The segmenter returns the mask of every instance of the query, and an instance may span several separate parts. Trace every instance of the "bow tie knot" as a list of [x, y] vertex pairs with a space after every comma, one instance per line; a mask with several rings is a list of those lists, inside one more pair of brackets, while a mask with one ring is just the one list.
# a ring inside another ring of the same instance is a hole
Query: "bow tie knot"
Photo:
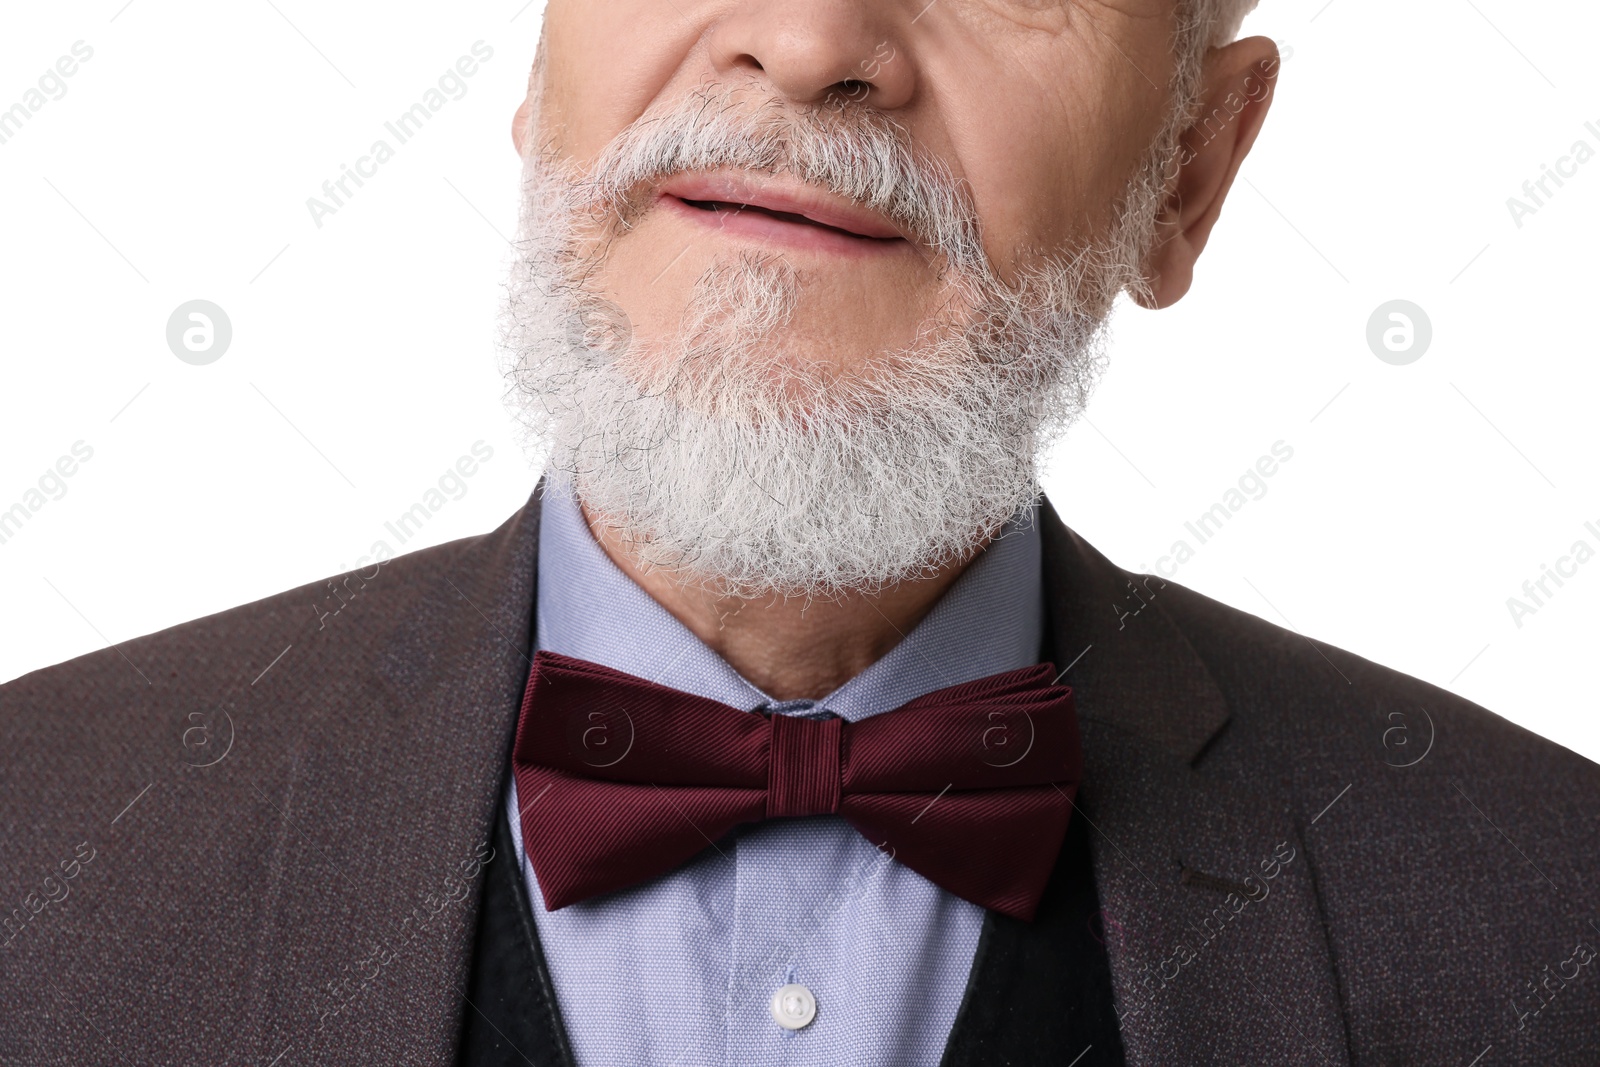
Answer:
[[841, 792], [841, 745], [844, 722], [839, 718], [816, 719], [773, 714], [770, 719], [766, 816], [775, 817], [833, 814], [839, 811]]

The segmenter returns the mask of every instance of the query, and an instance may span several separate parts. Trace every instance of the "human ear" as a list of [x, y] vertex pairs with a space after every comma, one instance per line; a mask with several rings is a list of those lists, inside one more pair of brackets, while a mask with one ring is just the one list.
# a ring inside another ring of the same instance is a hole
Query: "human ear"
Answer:
[[1136, 295], [1139, 304], [1154, 309], [1171, 306], [1184, 296], [1192, 283], [1194, 270], [1241, 165], [1253, 145], [1273, 99], [1281, 60], [1275, 43], [1266, 37], [1251, 37], [1211, 51], [1206, 58], [1201, 103], [1194, 123], [1182, 134], [1178, 156], [1169, 172], [1165, 202], [1159, 219], [1157, 239], [1143, 266], [1149, 293]]

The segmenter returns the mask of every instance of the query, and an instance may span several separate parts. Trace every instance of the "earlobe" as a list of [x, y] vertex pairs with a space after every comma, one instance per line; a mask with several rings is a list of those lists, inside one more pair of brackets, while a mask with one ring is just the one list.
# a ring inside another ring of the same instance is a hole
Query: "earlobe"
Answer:
[[514, 113], [511, 126], [511, 135], [514, 146], [519, 156], [525, 154], [525, 144], [528, 133], [527, 127], [531, 108], [531, 102], [528, 98], [524, 100]]
[[543, 75], [545, 48], [545, 38], [541, 37], [531, 67], [525, 96], [513, 115], [511, 133], [514, 146], [519, 156], [525, 156], [532, 133], [529, 127], [535, 101], [540, 89], [540, 80]]
[[1213, 51], [1207, 60], [1207, 72], [1196, 119], [1182, 137], [1175, 167], [1169, 169], [1167, 201], [1160, 218], [1157, 241], [1144, 266], [1150, 292], [1137, 298], [1140, 304], [1153, 310], [1169, 306], [1185, 296], [1192, 282], [1195, 265], [1207, 242], [1240, 167], [1254, 143], [1273, 99], [1280, 63], [1275, 42], [1263, 37], [1252, 37]]

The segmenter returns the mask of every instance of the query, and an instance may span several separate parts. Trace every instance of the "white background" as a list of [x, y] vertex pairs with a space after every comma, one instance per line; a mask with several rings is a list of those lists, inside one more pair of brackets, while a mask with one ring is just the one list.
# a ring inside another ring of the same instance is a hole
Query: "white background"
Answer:
[[[507, 134], [537, 40], [541, 3], [339, 5], [103, 0], [13, 8], [0, 39], [0, 108], [10, 107], [79, 39], [95, 54], [0, 152], [0, 511], [17, 502], [80, 439], [94, 454], [0, 551], [0, 679], [351, 568], [407, 509], [480, 439], [494, 454], [403, 551], [491, 529], [523, 502], [534, 481], [501, 403], [492, 325], [516, 205], [517, 163]], [[1518, 628], [1506, 602], [1581, 538], [1600, 550], [1595, 454], [1594, 257], [1600, 158], [1586, 165], [1518, 228], [1505, 202], [1581, 138], [1600, 151], [1600, 78], [1592, 54], [1600, 17], [1594, 5], [1481, 0], [1267, 0], [1245, 29], [1277, 38], [1288, 52], [1273, 113], [1219, 226], [1191, 296], [1169, 312], [1119, 314], [1110, 373], [1089, 414], [1051, 458], [1048, 490], [1070, 524], [1120, 564], [1151, 569], [1180, 537], [1197, 549], [1175, 580], [1229, 603], [1451, 689], [1595, 759], [1600, 753], [1592, 670], [1600, 610], [1600, 559], [1586, 565]], [[319, 230], [304, 203], [357, 157], [479, 39], [495, 52], [454, 99]], [[166, 347], [166, 319], [179, 304], [201, 297], [224, 307], [234, 327], [232, 347], [209, 367], [183, 364]], [[1433, 321], [1432, 348], [1407, 367], [1381, 363], [1365, 342], [1368, 316], [1396, 297], [1418, 303]], [[1185, 529], [1280, 439], [1295, 456], [1204, 546]]]

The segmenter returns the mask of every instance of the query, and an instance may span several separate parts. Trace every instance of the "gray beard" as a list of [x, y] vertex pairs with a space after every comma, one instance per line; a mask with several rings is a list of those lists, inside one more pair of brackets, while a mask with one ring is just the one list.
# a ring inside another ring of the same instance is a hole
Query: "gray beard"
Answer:
[[[1080, 414], [1103, 367], [1104, 324], [1117, 291], [1139, 283], [1137, 268], [1158, 205], [1137, 181], [1109, 244], [1043, 260], [1010, 285], [1000, 283], [984, 255], [965, 191], [934, 163], [918, 159], [898, 128], [867, 113], [852, 119], [785, 112], [785, 121], [727, 106], [706, 106], [702, 93], [665, 112], [648, 114], [619, 136], [586, 175], [573, 174], [548, 150], [529, 150], [524, 167], [525, 200], [500, 325], [511, 403], [552, 478], [570, 484], [591, 514], [612, 525], [638, 560], [723, 595], [833, 598], [927, 576], [964, 560], [1039, 493], [1037, 458]], [[956, 312], [925, 329], [911, 347], [843, 361], [857, 368], [846, 376], [814, 370], [830, 361], [791, 361], [779, 352], [802, 282], [783, 258], [745, 254], [715, 265], [698, 280], [675, 336], [647, 347], [633, 337], [623, 311], [587, 283], [593, 266], [578, 253], [581, 235], [638, 218], [635, 190], [670, 173], [723, 165], [790, 173], [874, 206], [943, 252]]]

